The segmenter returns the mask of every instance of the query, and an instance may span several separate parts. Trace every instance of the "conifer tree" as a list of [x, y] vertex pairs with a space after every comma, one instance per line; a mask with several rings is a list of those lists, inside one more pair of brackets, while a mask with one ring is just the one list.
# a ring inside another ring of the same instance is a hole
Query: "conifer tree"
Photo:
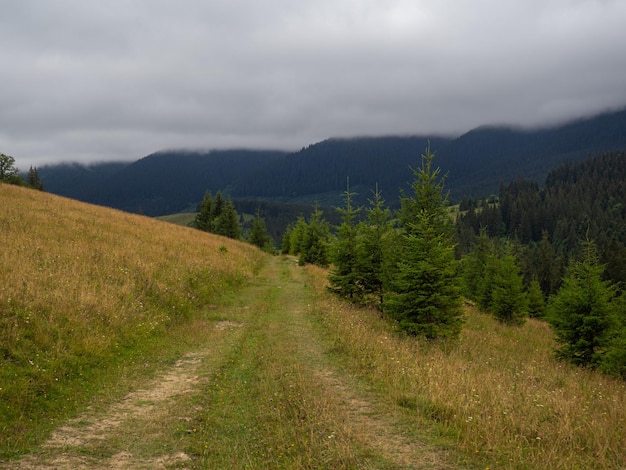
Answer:
[[299, 264], [314, 264], [323, 267], [327, 267], [329, 263], [329, 258], [328, 247], [330, 236], [330, 231], [327, 223], [324, 219], [322, 213], [316, 203], [314, 210], [306, 227]]
[[44, 187], [39, 175], [38, 171], [36, 167], [31, 166], [28, 173], [27, 180], [27, 184], [32, 188], [37, 190], [44, 191]]
[[355, 194], [350, 192], [348, 179], [347, 188], [344, 194], [345, 208], [337, 209], [342, 217], [342, 222], [337, 232], [337, 238], [331, 248], [330, 259], [334, 265], [328, 277], [330, 284], [329, 289], [340, 296], [356, 302], [360, 301], [363, 296], [362, 274], [359, 269], [359, 262], [363, 256], [358, 252], [357, 229], [354, 218], [358, 215], [359, 210], [352, 207], [352, 198]]
[[226, 202], [221, 192], [222, 191], [218, 191], [213, 202], [211, 209], [211, 219], [215, 222], [217, 218], [221, 215], [224, 210]]
[[462, 326], [459, 279], [454, 253], [455, 246], [452, 239], [452, 222], [447, 212], [447, 198], [443, 191], [443, 179], [440, 175], [440, 169], [433, 167], [434, 154], [427, 147], [426, 154], [422, 156], [421, 168], [414, 170], [413, 197], [402, 197], [401, 219], [404, 226], [403, 246], [395, 277], [391, 285], [392, 290], [387, 296], [385, 307], [398, 322], [401, 328], [409, 334], [424, 336], [429, 339], [458, 337]]
[[234, 207], [232, 200], [230, 198], [224, 203], [222, 212], [214, 220], [214, 233], [234, 239], [241, 239], [241, 230], [239, 222], [239, 217]]
[[285, 255], [290, 253], [291, 243], [291, 236], [294, 229], [295, 224], [290, 223], [285, 230], [281, 240], [280, 253]]
[[463, 294], [468, 298], [478, 303], [481, 308], [485, 308], [484, 298], [490, 297], [490, 293], [485, 293], [488, 266], [493, 255], [493, 245], [484, 228], [481, 228], [477, 242], [470, 252], [462, 261]]
[[583, 259], [572, 263], [568, 270], [567, 276], [550, 305], [550, 321], [553, 325], [557, 341], [560, 346], [557, 351], [559, 356], [577, 365], [595, 367], [601, 363], [603, 354], [617, 325], [614, 300], [616, 293], [616, 287], [602, 278], [604, 267], [598, 263], [595, 254], [595, 249], [592, 242], [587, 240]]
[[376, 184], [376, 189], [373, 193], [373, 199], [369, 200], [370, 206], [367, 210], [367, 218], [364, 224], [360, 225], [359, 231], [362, 235], [359, 243], [360, 267], [364, 295], [372, 295], [377, 299], [378, 307], [382, 310], [384, 298], [384, 288], [386, 281], [385, 259], [389, 259], [385, 250], [393, 249], [394, 244], [391, 240], [391, 217], [390, 210], [385, 207], [385, 202]]
[[490, 311], [497, 319], [505, 323], [512, 324], [523, 324], [527, 311], [527, 298], [523, 288], [523, 280], [518, 268], [516, 257], [511, 254], [506, 254], [502, 257], [495, 260], [495, 268], [491, 281], [493, 285], [491, 290]]
[[558, 265], [558, 260], [551, 243], [547, 231], [543, 229], [541, 240], [539, 245], [537, 277], [544, 296], [548, 296], [554, 293], [559, 282]]
[[196, 215], [195, 220], [195, 226], [199, 229], [208, 232], [213, 232], [213, 200], [210, 191], [207, 190], [200, 205], [199, 211]]
[[274, 252], [274, 248], [271, 237], [268, 235], [264, 219], [261, 217], [259, 208], [257, 209], [250, 233], [248, 238], [248, 242], [256, 246], [265, 251], [272, 253]]
[[533, 278], [529, 286], [527, 295], [528, 299], [528, 313], [530, 317], [537, 318], [543, 318], [545, 311], [545, 301], [544, 296], [539, 283], [540, 282]]
[[295, 256], [300, 255], [302, 252], [304, 246], [304, 242], [308, 228], [308, 226], [303, 216], [299, 215], [294, 226], [289, 235], [289, 254]]

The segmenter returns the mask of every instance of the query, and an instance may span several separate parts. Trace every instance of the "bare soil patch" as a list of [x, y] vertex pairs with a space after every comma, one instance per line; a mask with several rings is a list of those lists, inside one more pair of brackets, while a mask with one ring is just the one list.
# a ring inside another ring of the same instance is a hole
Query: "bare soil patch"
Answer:
[[[204, 359], [211, 354], [211, 349], [204, 349], [186, 354], [144, 386], [130, 393], [119, 402], [113, 404], [103, 412], [95, 413], [90, 410], [58, 428], [41, 448], [40, 452], [29, 455], [14, 464], [11, 468], [26, 469], [52, 468], [57, 469], [153, 469], [166, 468], [183, 464], [192, 459], [183, 452], [176, 452], [150, 457], [138, 456], [125, 449], [116, 449], [112, 443], [123, 443], [129, 439], [140, 440], [158, 440], [160, 431], [157, 423], [166, 416], [172, 403], [183, 396], [192, 392], [200, 380], [199, 369]], [[216, 324], [216, 330], [224, 330], [242, 325], [234, 322], [223, 321]], [[179, 417], [182, 421], [190, 418]], [[107, 452], [112, 455], [102, 456]]]

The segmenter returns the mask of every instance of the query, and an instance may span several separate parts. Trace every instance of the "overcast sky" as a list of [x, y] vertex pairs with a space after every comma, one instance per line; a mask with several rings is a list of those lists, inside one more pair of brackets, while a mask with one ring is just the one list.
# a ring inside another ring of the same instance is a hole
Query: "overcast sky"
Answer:
[[135, 160], [160, 149], [251, 147], [297, 149], [329, 137], [393, 134], [460, 134], [483, 124], [543, 125], [626, 106], [626, 0], [179, 0], [0, 0], [0, 152], [12, 155], [21, 169], [56, 161]]

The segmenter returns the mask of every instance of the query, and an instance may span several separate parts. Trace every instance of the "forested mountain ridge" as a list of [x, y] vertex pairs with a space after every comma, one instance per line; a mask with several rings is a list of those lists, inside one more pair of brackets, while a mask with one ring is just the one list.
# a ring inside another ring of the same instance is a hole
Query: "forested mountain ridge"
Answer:
[[588, 158], [581, 162], [569, 161], [550, 172], [543, 187], [530, 179], [519, 178], [501, 186], [499, 192], [499, 205], [477, 207], [466, 199], [462, 205], [462, 209], [468, 209], [458, 221], [462, 247], [469, 245], [467, 237], [477, 236], [481, 227], [494, 237], [505, 237], [516, 240], [525, 248], [522, 254], [522, 264], [527, 277], [551, 278], [546, 294], [553, 293], [569, 259], [576, 256], [580, 249], [581, 242], [591, 239], [595, 242], [600, 260], [606, 267], [606, 277], [616, 282], [626, 283], [626, 151], [615, 151]]
[[116, 163], [117, 171], [107, 171], [112, 164], [107, 163], [84, 166], [75, 164], [43, 167], [40, 171], [41, 178], [45, 181], [47, 191], [92, 203], [113, 207], [130, 212], [140, 212], [153, 216], [175, 213], [192, 208], [200, 202], [206, 190], [216, 191], [220, 190], [227, 191], [241, 179], [255, 172], [272, 160], [283, 156], [286, 152], [258, 150], [214, 150], [205, 152], [176, 150], [159, 152], [147, 156], [133, 163]]
[[432, 136], [400, 136], [329, 139], [306, 147], [297, 152], [238, 150], [200, 152], [184, 151], [157, 152], [130, 164], [102, 164], [86, 166], [60, 165], [40, 168], [40, 175], [46, 189], [51, 192], [89, 202], [154, 216], [186, 210], [199, 203], [207, 189], [215, 193], [219, 190], [235, 199], [269, 199], [284, 202], [305, 202], [322, 201], [322, 205], [339, 205], [349, 177], [352, 190], [358, 193], [355, 204], [365, 203], [377, 183], [388, 204], [395, 207], [399, 202], [399, 189], [405, 188], [410, 177], [409, 167], [415, 167], [428, 144], [437, 155], [437, 163], [448, 177], [446, 184], [453, 202], [467, 196], [481, 197], [498, 192], [499, 184], [522, 176], [542, 184], [550, 170], [569, 159], [578, 160], [610, 150], [626, 150], [626, 109], [550, 128], [534, 130], [492, 126], [479, 127], [456, 138]]
[[396, 195], [399, 188], [404, 187], [410, 178], [409, 166], [418, 164], [419, 156], [429, 144], [434, 149], [440, 149], [449, 143], [450, 139], [435, 137], [431, 138], [416, 136], [403, 137], [390, 136], [388, 137], [366, 137], [346, 139], [329, 139], [304, 148], [298, 152], [273, 161], [258, 173], [243, 181], [241, 186], [234, 188], [234, 196], [294, 199], [313, 194], [321, 194], [336, 190], [339, 197], [345, 189], [348, 177], [352, 189], [360, 188], [361, 202], [365, 203], [371, 195], [370, 191], [377, 183], [382, 193]]

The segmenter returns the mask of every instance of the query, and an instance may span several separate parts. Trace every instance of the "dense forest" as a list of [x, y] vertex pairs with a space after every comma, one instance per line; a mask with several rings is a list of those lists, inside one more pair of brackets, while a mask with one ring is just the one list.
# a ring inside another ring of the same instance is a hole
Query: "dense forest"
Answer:
[[600, 262], [606, 265], [605, 277], [616, 282], [626, 283], [626, 210], [624, 197], [626, 193], [626, 152], [611, 152], [579, 162], [569, 161], [549, 173], [542, 188], [534, 181], [523, 178], [516, 179], [507, 184], [501, 184], [497, 202], [464, 198], [460, 205], [461, 214], [458, 220], [458, 235], [461, 254], [466, 253], [483, 228], [490, 237], [501, 238], [505, 237], [518, 243], [521, 266], [527, 281], [534, 277], [542, 279], [544, 295], [553, 294], [560, 284], [560, 279], [570, 259], [575, 258], [580, 251], [582, 242], [588, 239], [595, 241]]

